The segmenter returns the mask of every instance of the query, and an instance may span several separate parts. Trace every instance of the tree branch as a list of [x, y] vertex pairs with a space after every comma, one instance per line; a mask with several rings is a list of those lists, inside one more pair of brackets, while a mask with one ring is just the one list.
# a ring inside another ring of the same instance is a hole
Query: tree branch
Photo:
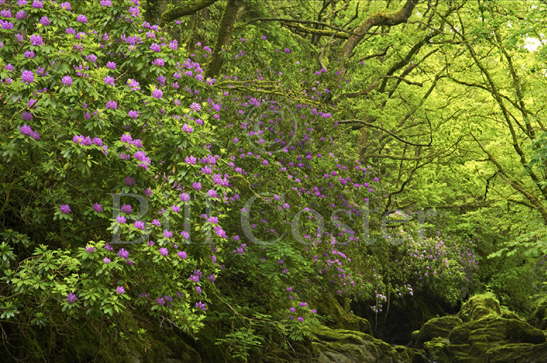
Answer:
[[208, 77], [215, 77], [221, 70], [224, 60], [223, 55], [225, 46], [229, 43], [234, 25], [237, 19], [240, 0], [228, 0], [224, 12], [218, 32], [216, 43], [214, 48], [212, 61], [209, 65], [206, 73]]
[[343, 46], [340, 53], [340, 58], [345, 59], [350, 57], [354, 49], [373, 26], [394, 26], [403, 23], [407, 21], [418, 2], [418, 0], [407, 0], [404, 6], [399, 11], [387, 14], [381, 13], [376, 14], [368, 18], [354, 31], [354, 35], [350, 36]]
[[179, 6], [173, 9], [169, 10], [162, 14], [161, 18], [164, 23], [172, 21], [184, 16], [192, 15], [198, 11], [207, 7], [211, 5], [218, 0], [201, 0], [197, 1], [191, 3]]
[[381, 127], [375, 124], [371, 123], [361, 120], [341, 120], [343, 121], [338, 121], [338, 123], [343, 124], [356, 123], [364, 125], [370, 127], [378, 129], [386, 133], [403, 143], [411, 146], [422, 147], [430, 147], [432, 143], [432, 140], [430, 139], [429, 143], [425, 144], [420, 144], [414, 143], [404, 139], [393, 132], [384, 128]]

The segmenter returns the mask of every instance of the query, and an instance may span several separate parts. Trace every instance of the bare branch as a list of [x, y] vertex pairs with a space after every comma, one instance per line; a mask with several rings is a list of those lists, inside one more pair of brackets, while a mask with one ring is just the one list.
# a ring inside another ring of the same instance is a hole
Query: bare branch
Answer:
[[355, 48], [372, 27], [377, 26], [394, 26], [406, 22], [412, 13], [419, 0], [407, 0], [404, 6], [399, 11], [391, 13], [379, 13], [367, 18], [354, 32], [357, 34], [350, 36], [343, 46], [340, 53], [340, 57], [344, 59], [350, 57]]

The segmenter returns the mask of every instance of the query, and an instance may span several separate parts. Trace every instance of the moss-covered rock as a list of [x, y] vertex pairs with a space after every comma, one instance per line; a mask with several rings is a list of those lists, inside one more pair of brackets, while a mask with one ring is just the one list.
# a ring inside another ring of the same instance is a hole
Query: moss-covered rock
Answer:
[[513, 312], [501, 306], [495, 296], [491, 294], [481, 294], [473, 297], [463, 304], [461, 309], [457, 316], [450, 315], [431, 319], [424, 324], [420, 330], [413, 333], [413, 342], [415, 346], [423, 347], [428, 359], [437, 362], [547, 362], [547, 345], [544, 331], [536, 328], [525, 321]]
[[452, 330], [457, 326], [462, 324], [462, 320], [458, 316], [452, 315], [445, 316], [434, 318], [427, 321], [418, 332], [413, 335], [413, 344], [420, 347], [423, 346], [423, 343], [431, 340], [438, 337], [443, 338], [447, 338]]
[[530, 323], [536, 327], [543, 330], [547, 330], [547, 298], [544, 298], [543, 300], [538, 303], [531, 316]]
[[342, 329], [334, 329], [324, 326], [319, 326], [314, 331], [314, 338], [312, 342], [313, 350], [317, 357], [317, 362], [324, 363], [344, 363], [391, 362], [396, 363], [412, 362], [415, 353], [412, 349], [401, 346], [393, 346], [368, 334], [362, 332]]
[[436, 337], [431, 340], [424, 343], [424, 347], [427, 357], [436, 362], [450, 362], [451, 359], [447, 347], [449, 343], [447, 338], [440, 337]]
[[368, 333], [371, 333], [371, 327], [369, 321], [366, 319], [356, 315], [349, 310], [349, 306], [343, 306], [336, 297], [330, 294], [324, 294], [322, 297], [313, 303], [324, 316], [332, 317], [331, 321], [327, 321], [327, 325], [333, 328], [355, 330]]
[[495, 346], [487, 350], [485, 355], [489, 362], [504, 362], [527, 363], [543, 363], [547, 361], [547, 343], [537, 344], [516, 343], [514, 344], [507, 344]]
[[472, 297], [466, 302], [463, 304], [459, 313], [459, 317], [465, 322], [478, 319], [486, 315], [493, 314], [499, 315], [501, 313], [501, 309], [500, 304], [497, 298], [491, 293], [485, 293], [483, 294], [479, 294]]

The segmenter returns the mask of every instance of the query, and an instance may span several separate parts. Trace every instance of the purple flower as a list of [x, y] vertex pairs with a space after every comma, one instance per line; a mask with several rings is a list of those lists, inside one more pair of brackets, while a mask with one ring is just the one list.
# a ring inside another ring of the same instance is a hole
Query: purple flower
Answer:
[[193, 156], [188, 156], [185, 158], [185, 162], [191, 165], [195, 165], [197, 161], [197, 159]]
[[97, 61], [97, 56], [93, 54], [90, 54], [85, 57], [89, 62], [94, 63]]
[[195, 307], [198, 309], [203, 310], [201, 311], [206, 311], [207, 309], [207, 305], [201, 301], [199, 301], [195, 303]]
[[125, 216], [118, 216], [117, 215], [116, 220], [119, 224], [125, 224], [126, 222], [127, 221]]
[[31, 50], [29, 50], [24, 52], [24, 57], [27, 58], [34, 58], [35, 56], [35, 52]]
[[191, 199], [189, 194], [187, 193], [181, 193], [180, 196], [179, 195], [181, 201], [186, 202], [191, 200], [189, 199]]
[[71, 77], [67, 75], [65, 76], [63, 76], [61, 80], [62, 84], [66, 86], [71, 86], [73, 83], [73, 81]]
[[29, 37], [30, 41], [33, 46], [39, 46], [44, 45], [44, 44], [43, 40], [41, 36], [36, 34], [34, 34]]
[[127, 143], [132, 141], [132, 136], [130, 134], [126, 133], [125, 133], [121, 136], [120, 140], [121, 142], [125, 142]]
[[181, 231], [183, 232], [180, 232], [180, 234], [182, 237], [183, 238], [187, 240], [191, 237], [190, 236], [189, 232], [185, 231]]
[[218, 225], [213, 228], [215, 232], [219, 237], [223, 238], [227, 238], [227, 235], [225, 231]]
[[211, 189], [207, 191], [207, 195], [212, 198], [218, 198], [218, 195], [216, 191], [212, 189]]
[[122, 286], [117, 286], [115, 291], [116, 291], [117, 294], [124, 294], [125, 292], [125, 288]]
[[31, 113], [27, 111], [26, 111], [21, 114], [21, 118], [26, 121], [29, 121], [33, 119], [33, 117], [32, 113]]
[[128, 79], [127, 84], [133, 91], [137, 91], [141, 89], [140, 88], [139, 82], [133, 79]]
[[87, 17], [84, 15], [80, 14], [76, 17], [76, 21], [83, 23], [87, 23]]
[[34, 0], [32, 4], [32, 7], [35, 8], [43, 8], [43, 2], [39, 0]]
[[133, 119], [137, 119], [139, 117], [139, 113], [138, 112], [134, 110], [131, 110], [128, 112], [128, 116]]
[[122, 258], [127, 259], [129, 255], [129, 253], [126, 249], [122, 248], [118, 251], [117, 255]]
[[115, 80], [114, 78], [110, 76], [105, 76], [103, 80], [106, 85], [109, 85], [114, 86], [115, 84]]
[[128, 13], [129, 12], [131, 16], [136, 17], [138, 17], [140, 15], [140, 11], [138, 7], [131, 7], [128, 9]]
[[167, 254], [169, 253], [167, 248], [160, 248], [159, 251], [160, 255], [165, 256], [169, 255]]
[[146, 153], [143, 151], [138, 151], [134, 153], [133, 157], [138, 160], [141, 161], [145, 161], [147, 158]]
[[104, 210], [102, 205], [98, 203], [94, 203], [92, 207], [96, 212], [102, 212]]
[[46, 16], [42, 16], [39, 21], [39, 23], [45, 26], [47, 26], [51, 24], [51, 23], [50, 19]]
[[186, 259], [187, 257], [187, 253], [184, 251], [179, 251], [178, 253], [177, 251], [177, 256], [182, 259]]
[[159, 52], [161, 51], [161, 46], [159, 44], [155, 43], [154, 43], [152, 44], [151, 44], [150, 48], [152, 51]]
[[32, 71], [28, 70], [23, 70], [22, 73], [21, 77], [23, 82], [31, 84], [34, 80], [34, 75]]
[[188, 124], [184, 124], [182, 127], [182, 131], [186, 132], [187, 133], [191, 133], [193, 132], [193, 128], [189, 125]]
[[202, 186], [200, 182], [194, 182], [193, 184], [192, 182], [192, 187], [196, 190], [201, 190]]
[[151, 223], [155, 226], [159, 226], [157, 227], [161, 226], [161, 222], [157, 219], [153, 219]]
[[33, 134], [33, 130], [32, 129], [29, 125], [25, 124], [21, 126], [20, 125], [19, 129], [21, 133], [25, 135], [30, 136]]
[[107, 7], [111, 7], [112, 5], [112, 1], [110, 0], [101, 0], [100, 3], [101, 6]]
[[135, 221], [134, 223], [134, 227], [138, 228], [136, 229], [144, 230], [145, 228], [145, 222], [141, 221]]
[[190, 109], [195, 110], [193, 111], [197, 111], [196, 112], [201, 110], [201, 105], [199, 103], [195, 103], [195, 102], [190, 105]]
[[71, 304], [75, 303], [78, 299], [78, 297], [72, 292], [66, 295], [66, 301]]
[[165, 60], [162, 58], [157, 58], [152, 61], [152, 65], [158, 66], [160, 67], [165, 65]]
[[173, 232], [172, 232], [168, 230], [164, 230], [163, 232], [163, 236], [166, 238], [170, 238], [173, 237]]
[[138, 139], [135, 139], [130, 142], [130, 143], [136, 147], [138, 148], [142, 148], [143, 146], [142, 140]]
[[16, 13], [16, 18], [17, 20], [21, 20], [25, 18], [27, 14], [26, 13], [24, 10], [21, 10]]
[[131, 213], [133, 211], [132, 206], [128, 204], [125, 204], [121, 206], [120, 210], [125, 213]]
[[117, 66], [115, 62], [110, 61], [106, 63], [106, 68], [112, 69], [112, 70], [116, 69]]
[[66, 204], [63, 204], [59, 206], [59, 208], [60, 212], [64, 214], [69, 214], [71, 213], [71, 209], [70, 205]]
[[135, 178], [128, 176], [124, 178], [124, 184], [128, 186], [131, 186], [136, 184], [136, 182]]
[[107, 101], [105, 106], [107, 110], [108, 109], [113, 109], [113, 110], [117, 109], [118, 105], [116, 101], [112, 100], [108, 100], [110, 101]]
[[92, 253], [96, 251], [96, 248], [91, 246], [89, 246], [85, 248], [85, 251], [89, 253]]
[[106, 257], [102, 259], [103, 263], [108, 264], [111, 262], [111, 259], [107, 257]]
[[70, 10], [72, 9], [71, 6], [70, 2], [64, 2], [60, 4], [60, 7], [65, 10]]
[[[3, 21], [5, 20], [0, 19], [0, 26], [2, 29], [9, 30], [13, 29], [14, 25], [14, 24], [8, 21]], [[2, 45], [4, 44], [3, 42]]]
[[154, 89], [151, 94], [153, 96], [151, 97], [158, 98], [156, 99], [162, 98], [163, 94], [163, 91], [159, 89]]

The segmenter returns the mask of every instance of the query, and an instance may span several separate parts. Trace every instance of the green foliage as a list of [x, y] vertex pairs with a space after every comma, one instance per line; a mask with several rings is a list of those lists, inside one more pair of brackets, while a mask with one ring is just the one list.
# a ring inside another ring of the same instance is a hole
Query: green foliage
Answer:
[[[0, 1], [0, 186], [0, 324], [10, 338], [4, 349], [21, 360], [118, 361], [120, 356], [137, 360], [164, 361], [177, 355], [196, 362], [200, 355], [192, 347], [210, 344], [226, 361], [291, 360], [316, 346], [350, 349], [352, 343], [373, 345], [389, 356], [400, 357], [396, 349], [365, 334], [325, 328], [322, 323], [358, 330], [369, 323], [349, 312], [352, 301], [362, 302], [367, 314], [390, 316], [388, 307], [427, 297], [454, 307], [475, 291], [489, 289], [514, 310], [526, 313], [545, 296], [546, 215], [545, 203], [547, 138], [544, 128], [545, 44], [532, 51], [523, 47], [532, 38], [544, 43], [542, 24], [546, 10], [544, 2], [418, 2], [408, 21], [391, 25], [405, 1], [237, 1], [236, 24], [231, 30], [219, 27], [228, 2], [220, 0], [196, 13], [158, 28], [143, 20], [160, 21], [159, 13], [178, 4], [173, 1], [102, 1], [74, 1], [70, 8], [58, 1]], [[225, 61], [217, 80], [204, 76], [220, 55]], [[342, 51], [363, 28], [367, 32], [346, 57]], [[220, 53], [211, 48], [221, 30], [229, 36]], [[427, 346], [445, 352], [446, 342], [435, 340]]]
[[250, 353], [255, 352], [262, 346], [264, 338], [255, 334], [254, 330], [251, 328], [243, 328], [225, 335], [225, 337], [217, 339], [215, 343], [217, 345], [224, 346], [227, 350], [228, 354], [230, 358], [239, 361], [248, 362], [250, 357]]

